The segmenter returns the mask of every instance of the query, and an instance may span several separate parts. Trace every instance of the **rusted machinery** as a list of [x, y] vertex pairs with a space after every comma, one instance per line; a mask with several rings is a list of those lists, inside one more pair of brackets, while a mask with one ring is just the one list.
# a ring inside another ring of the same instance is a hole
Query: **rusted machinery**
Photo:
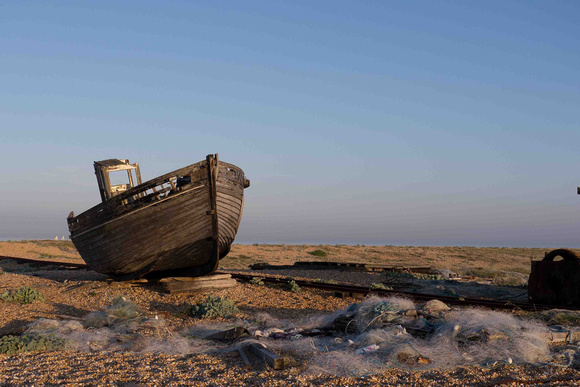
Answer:
[[538, 261], [532, 261], [531, 272], [528, 285], [528, 295], [529, 301], [533, 303], [574, 307], [580, 307], [580, 258], [572, 251], [565, 249], [557, 249], [545, 254], [544, 260]]
[[[537, 303], [555, 305], [574, 307], [580, 307], [580, 259], [573, 251], [566, 249], [557, 249], [545, 254], [543, 261], [532, 261], [531, 270], [528, 286], [528, 297], [530, 302]], [[577, 192], [580, 196], [580, 187], [578, 187]]]

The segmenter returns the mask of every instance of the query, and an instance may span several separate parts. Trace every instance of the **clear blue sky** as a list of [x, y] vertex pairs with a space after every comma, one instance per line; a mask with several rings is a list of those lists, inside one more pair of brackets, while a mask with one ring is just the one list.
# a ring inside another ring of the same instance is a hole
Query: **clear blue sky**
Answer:
[[504, 246], [580, 247], [580, 197], [575, 194], [580, 181], [580, 3], [576, 1], [416, 1], [306, 1], [182, 1], [0, 2], [0, 239], [50, 238], [68, 234], [65, 217], [73, 209], [77, 214], [100, 202], [91, 162], [108, 158], [126, 158], [139, 162], [146, 179], [200, 160], [212, 152], [244, 169], [253, 184], [246, 192], [246, 206], [237, 242], [325, 243]]

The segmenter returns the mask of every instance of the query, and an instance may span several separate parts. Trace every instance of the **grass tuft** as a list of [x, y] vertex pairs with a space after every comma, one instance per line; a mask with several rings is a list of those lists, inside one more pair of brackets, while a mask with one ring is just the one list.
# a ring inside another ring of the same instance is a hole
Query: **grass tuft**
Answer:
[[31, 304], [37, 301], [42, 301], [45, 299], [42, 295], [38, 290], [30, 288], [25, 286], [26, 287], [21, 287], [16, 290], [10, 290], [0, 293], [0, 299], [6, 302], [12, 302], [22, 304]]
[[233, 300], [223, 297], [209, 295], [205, 302], [204, 302], [193, 305], [188, 305], [184, 311], [186, 315], [198, 318], [206, 319], [219, 317], [226, 318], [230, 317], [239, 313], [239, 309], [234, 304]]
[[121, 319], [129, 319], [134, 318], [142, 314], [141, 308], [130, 300], [130, 299], [123, 296], [116, 296], [112, 301], [110, 305], [104, 308], [105, 312], [114, 318]]
[[17, 336], [9, 335], [7, 336], [0, 337], [0, 354], [12, 355], [23, 352], [42, 351], [55, 351], [64, 349], [66, 343], [66, 339], [61, 339], [53, 336], [39, 335], [27, 335]]
[[297, 293], [301, 291], [301, 289], [299, 285], [298, 286], [295, 280], [290, 280], [287, 285], [289, 290], [292, 292]]
[[264, 285], [264, 282], [262, 281], [263, 280], [257, 277], [255, 277], [250, 280], [251, 285], [252, 284], [257, 285]]
[[532, 317], [537, 318], [545, 322], [549, 325], [555, 325], [576, 326], [580, 325], [580, 311], [555, 309], [539, 312], [532, 315]]
[[370, 287], [371, 290], [379, 289], [384, 290], [392, 290], [392, 288], [390, 288], [385, 285], [381, 283], [372, 283]]
[[317, 278], [316, 278], [312, 281], [318, 283], [334, 284], [338, 284], [338, 281], [334, 280], [328, 280]]

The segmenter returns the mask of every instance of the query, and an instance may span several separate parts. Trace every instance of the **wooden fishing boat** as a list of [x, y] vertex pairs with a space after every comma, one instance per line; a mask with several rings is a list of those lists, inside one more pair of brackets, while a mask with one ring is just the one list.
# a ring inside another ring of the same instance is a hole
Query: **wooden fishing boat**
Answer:
[[[72, 211], [68, 217], [70, 237], [81, 256], [92, 269], [116, 279], [155, 278], [170, 276], [201, 276], [213, 273], [217, 268], [219, 262], [229, 251], [238, 229], [243, 209], [243, 191], [250, 185], [242, 170], [234, 165], [219, 161], [217, 154], [207, 156], [205, 160], [163, 175], [142, 184], [139, 163], [130, 164], [128, 160], [113, 159], [94, 162], [102, 203], [77, 216]], [[111, 185], [111, 172], [127, 173], [129, 184]]]

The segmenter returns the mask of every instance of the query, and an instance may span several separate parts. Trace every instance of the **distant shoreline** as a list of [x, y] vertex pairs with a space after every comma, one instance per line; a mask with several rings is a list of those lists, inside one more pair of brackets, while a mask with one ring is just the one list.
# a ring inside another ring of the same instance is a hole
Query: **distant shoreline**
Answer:
[[[572, 245], [561, 246], [557, 245], [549, 246], [504, 246], [498, 245], [494, 246], [484, 245], [433, 244], [410, 244], [376, 243], [358, 243], [354, 242], [342, 243], [311, 242], [298, 242], [294, 241], [288, 242], [249, 242], [243, 241], [241, 242], [234, 242], [235, 245], [250, 246], [285, 246], [359, 246], [363, 247], [380, 246], [409, 247], [422, 247], [426, 248], [431, 247], [440, 247], [473, 248], [509, 249], [542, 249], [551, 250], [559, 248], [576, 249], [580, 249], [580, 245], [570, 246]], [[19, 242], [42, 241], [55, 241], [54, 237], [52, 238], [36, 238], [16, 239], [4, 238], [0, 237], [0, 242]], [[64, 241], [70, 241], [69, 237], [66, 234]], [[59, 241], [61, 240], [62, 236], [59, 236]]]

